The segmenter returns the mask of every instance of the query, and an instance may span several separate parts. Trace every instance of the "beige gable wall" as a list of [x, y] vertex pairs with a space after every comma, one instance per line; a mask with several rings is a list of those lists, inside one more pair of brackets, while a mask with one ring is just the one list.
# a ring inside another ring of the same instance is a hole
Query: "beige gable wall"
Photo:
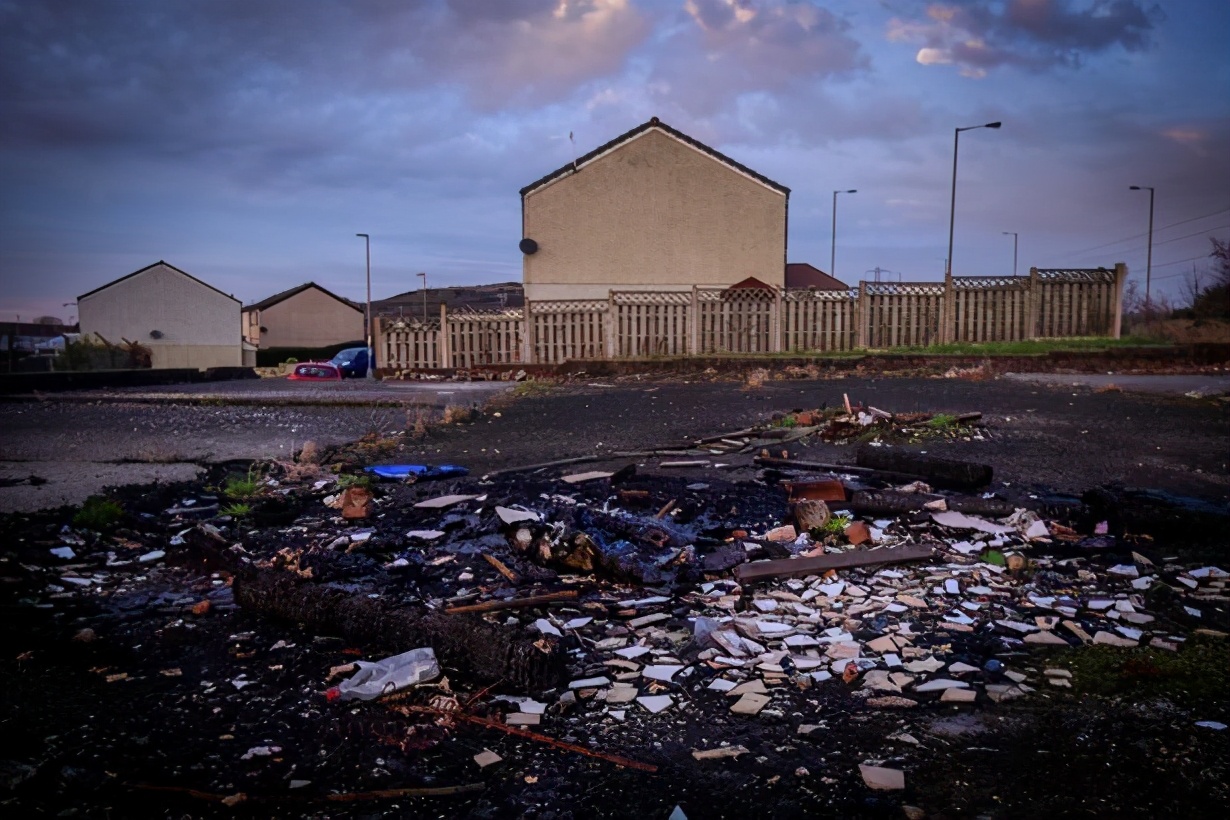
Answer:
[[261, 326], [267, 330], [260, 334], [259, 346], [263, 349], [278, 347], [322, 347], [345, 342], [365, 339], [363, 313], [348, 306], [314, 288], [309, 288], [259, 312]]
[[694, 286], [725, 286], [753, 276], [771, 285], [784, 285], [787, 196], [657, 129], [651, 129], [592, 162], [527, 194], [524, 199], [524, 236], [538, 242], [538, 252], [522, 257], [526, 299], [605, 298], [609, 289], [676, 289]]
[[[241, 306], [238, 302], [164, 265], [159, 264], [87, 296], [78, 302], [78, 315], [83, 335], [97, 333], [117, 345], [125, 339], [143, 344], [151, 349], [154, 368], [241, 366]], [[161, 338], [152, 338], [149, 333], [160, 330]]]

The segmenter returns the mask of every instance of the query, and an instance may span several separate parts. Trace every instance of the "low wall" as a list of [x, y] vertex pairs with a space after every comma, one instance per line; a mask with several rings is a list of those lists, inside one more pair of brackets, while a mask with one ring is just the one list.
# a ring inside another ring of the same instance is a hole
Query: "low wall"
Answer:
[[27, 394], [35, 392], [55, 392], [107, 388], [133, 387], [240, 379], [258, 378], [252, 368], [230, 367], [220, 367], [204, 371], [193, 368], [102, 370], [69, 372], [0, 374], [0, 395]]

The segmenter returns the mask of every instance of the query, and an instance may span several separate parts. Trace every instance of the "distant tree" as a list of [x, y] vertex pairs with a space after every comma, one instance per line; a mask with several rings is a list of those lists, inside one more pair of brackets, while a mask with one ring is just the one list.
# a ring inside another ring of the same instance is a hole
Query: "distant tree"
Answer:
[[1223, 241], [1210, 236], [1212, 248], [1210, 253], [1211, 267], [1207, 272], [1212, 283], [1203, 288], [1203, 277], [1190, 284], [1194, 293], [1192, 303], [1193, 311], [1198, 318], [1230, 318], [1230, 241]]
[[60, 326], [64, 324], [64, 322], [61, 318], [52, 316], [41, 316], [34, 319], [34, 324], [51, 325]]

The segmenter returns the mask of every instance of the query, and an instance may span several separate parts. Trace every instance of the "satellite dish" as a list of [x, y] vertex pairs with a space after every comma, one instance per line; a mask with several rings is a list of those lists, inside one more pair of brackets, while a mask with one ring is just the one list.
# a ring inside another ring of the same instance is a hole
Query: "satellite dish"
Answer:
[[519, 243], [519, 248], [523, 254], [530, 255], [534, 254], [538, 249], [538, 245], [536, 241], [530, 238], [523, 238]]
[[161, 339], [164, 334], [159, 330], [152, 330], [149, 334], [151, 338], [156, 339]]

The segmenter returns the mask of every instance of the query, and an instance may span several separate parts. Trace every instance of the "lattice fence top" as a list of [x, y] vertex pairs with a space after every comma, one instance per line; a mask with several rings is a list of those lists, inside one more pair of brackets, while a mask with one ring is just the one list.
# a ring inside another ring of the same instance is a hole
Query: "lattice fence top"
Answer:
[[464, 308], [447, 314], [449, 320], [465, 321], [470, 320], [519, 320], [523, 318], [523, 311], [519, 308], [494, 309], [486, 310], [478, 310], [471, 308]]
[[606, 301], [592, 300], [558, 300], [554, 301], [534, 301], [530, 302], [531, 313], [536, 315], [545, 314], [586, 313], [600, 313], [608, 311], [608, 305]]
[[1046, 282], [1081, 282], [1104, 283], [1114, 283], [1116, 279], [1115, 271], [1102, 268], [1095, 269], [1038, 269], [1037, 274], [1040, 279]]
[[878, 283], [869, 282], [865, 283], [867, 295], [875, 296], [936, 296], [943, 295], [944, 289], [943, 283], [900, 283], [882, 282]]
[[837, 302], [856, 300], [859, 294], [857, 288], [847, 290], [789, 290], [784, 293], [783, 298], [784, 302], [810, 302], [814, 301]]
[[686, 305], [691, 303], [691, 291], [612, 291], [611, 296], [615, 304], [622, 305]]
[[439, 320], [435, 319], [427, 322], [417, 319], [409, 319], [401, 318], [395, 319], [381, 318], [382, 328], [387, 332], [433, 332], [439, 330]]
[[1022, 289], [1028, 287], [1028, 277], [992, 276], [988, 277], [953, 277], [952, 281], [954, 289], [959, 290], [1008, 289]]
[[736, 289], [704, 289], [698, 290], [698, 300], [702, 302], [752, 303], [769, 302], [774, 301], [776, 297], [776, 291], [759, 288], [738, 288]]

